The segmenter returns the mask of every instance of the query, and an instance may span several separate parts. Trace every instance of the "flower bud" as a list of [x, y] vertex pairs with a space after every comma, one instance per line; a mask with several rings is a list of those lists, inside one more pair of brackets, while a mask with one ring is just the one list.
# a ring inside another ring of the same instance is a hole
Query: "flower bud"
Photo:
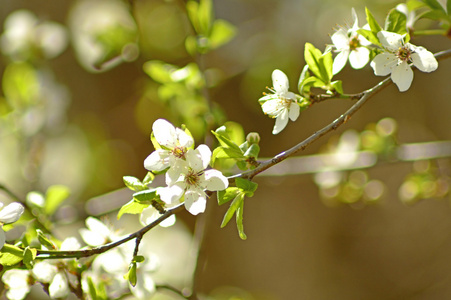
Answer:
[[251, 132], [247, 135], [246, 140], [247, 141], [249, 145], [256, 144], [258, 144], [260, 141], [260, 137], [258, 133], [256, 132]]
[[7, 224], [16, 222], [20, 217], [24, 211], [24, 209], [23, 205], [17, 202], [13, 202], [5, 207], [0, 211], [0, 222], [4, 224]]

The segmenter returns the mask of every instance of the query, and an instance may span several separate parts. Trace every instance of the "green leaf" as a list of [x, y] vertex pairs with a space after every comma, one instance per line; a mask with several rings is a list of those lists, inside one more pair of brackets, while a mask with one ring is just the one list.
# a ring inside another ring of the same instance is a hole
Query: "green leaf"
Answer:
[[150, 189], [134, 193], [133, 195], [133, 199], [136, 201], [141, 203], [145, 202], [149, 202], [157, 198], [156, 192], [158, 191], [154, 188], [155, 189]]
[[57, 249], [57, 248], [53, 242], [39, 229], [36, 230], [37, 234], [37, 237], [40, 244], [44, 246], [48, 249]]
[[132, 176], [124, 176], [123, 179], [123, 181], [127, 188], [128, 188], [133, 191], [137, 192], [138, 191], [142, 191], [148, 189], [148, 187], [142, 182], [137, 178]]
[[214, 22], [213, 25], [210, 36], [210, 41], [212, 49], [213, 48], [217, 48], [225, 44], [231, 40], [235, 35], [236, 34], [236, 30], [234, 26], [230, 23], [224, 20], [219, 19]]
[[135, 255], [132, 261], [137, 263], [141, 263], [145, 261], [145, 257], [140, 255], [137, 255], [136, 257]]
[[334, 90], [340, 94], [343, 94], [342, 81], [340, 80], [335, 81], [331, 82], [331, 86], [332, 86]]
[[243, 201], [244, 197], [244, 193], [240, 192], [239, 192], [232, 202], [228, 210], [224, 216], [221, 226], [221, 228], [225, 227], [228, 223], [235, 213], [236, 211], [240, 206]]
[[17, 264], [23, 260], [23, 250], [18, 247], [8, 244], [4, 244], [2, 249], [0, 251], [0, 265], [3, 266], [12, 266]]
[[370, 27], [372, 32], [375, 34], [382, 30], [381, 26], [380, 26], [371, 13], [367, 7], [365, 7], [367, 23], [368, 23]]
[[446, 5], [448, 16], [451, 17], [451, 0], [447, 0], [447, 4]]
[[236, 219], [237, 227], [239, 234], [239, 235], [242, 240], [246, 240], [247, 238], [246, 234], [244, 232], [243, 220], [244, 206], [244, 201], [242, 201], [239, 207], [236, 212]]
[[377, 33], [375, 33], [369, 30], [363, 29], [358, 29], [357, 32], [358, 33], [364, 37], [373, 44], [381, 46], [379, 39], [377, 37]]
[[149, 206], [149, 204], [139, 203], [133, 199], [127, 203], [123, 206], [121, 208], [118, 213], [117, 218], [118, 219], [120, 219], [122, 215], [126, 213], [129, 214], [138, 214], [142, 212], [143, 210]]
[[402, 35], [406, 33], [407, 32], [406, 27], [406, 15], [394, 8], [389, 13], [385, 21], [385, 30], [391, 32], [397, 33]]
[[246, 196], [251, 197], [252, 197], [258, 186], [258, 184], [249, 180], [238, 177], [235, 180], [236, 186], [245, 192]]
[[48, 188], [46, 192], [45, 199], [45, 203], [44, 210], [47, 215], [52, 215], [62, 203], [70, 195], [70, 191], [69, 188], [63, 185], [53, 185]]
[[200, 0], [198, 8], [198, 13], [199, 31], [198, 33], [206, 36], [210, 36], [210, 30], [212, 22], [214, 18], [213, 14], [213, 10], [212, 1], [210, 0]]
[[221, 205], [228, 202], [233, 199], [240, 193], [240, 189], [236, 187], [229, 187], [225, 190], [219, 191], [217, 193], [218, 204]]
[[155, 177], [155, 176], [152, 172], [148, 172], [144, 178], [142, 182], [143, 182], [143, 184], [147, 185], [153, 182], [153, 181]]
[[323, 54], [320, 50], [316, 48], [310, 43], [306, 43], [305, 46], [304, 57], [309, 69], [320, 79], [326, 84], [323, 85], [328, 85], [333, 75], [332, 70], [333, 63], [332, 54], [330, 51], [327, 51]]
[[238, 158], [239, 157], [243, 157], [243, 154], [241, 150], [237, 144], [232, 141], [227, 137], [224, 134], [218, 133], [219, 127], [217, 131], [216, 129], [216, 132], [212, 131], [212, 132], [226, 152], [229, 157], [234, 157]]
[[36, 257], [37, 253], [37, 249], [28, 247], [26, 247], [23, 253], [23, 259], [24, 263], [27, 268], [28, 269], [32, 269], [34, 264], [34, 261]]
[[301, 95], [305, 93], [303, 92], [308, 92], [308, 90], [304, 91], [304, 83], [306, 79], [310, 78], [309, 69], [308, 65], [305, 65], [300, 75], [300, 77], [298, 83], [298, 88], [299, 92]]
[[[446, 13], [443, 6], [436, 0], [422, 0], [424, 3], [432, 9], [435, 10], [440, 11], [446, 14]], [[449, 4], [446, 5], [449, 6]], [[449, 3], [449, 0], [448, 1]]]
[[252, 144], [246, 151], [244, 154], [245, 157], [250, 157], [257, 158], [260, 150], [260, 148], [258, 144]]
[[89, 295], [90, 295], [92, 300], [98, 300], [96, 289], [95, 285], [91, 277], [92, 276], [88, 276], [87, 278], [87, 282], [89, 291]]
[[177, 68], [174, 66], [166, 63], [162, 61], [154, 60], [146, 62], [143, 65], [143, 69], [146, 74], [155, 81], [162, 84], [166, 83], [170, 83], [173, 82], [171, 75], [171, 73]]
[[132, 262], [129, 267], [129, 268], [128, 272], [124, 275], [124, 279], [129, 281], [132, 286], [135, 287], [137, 282], [137, 277], [136, 272], [137, 268], [137, 264], [136, 262]]

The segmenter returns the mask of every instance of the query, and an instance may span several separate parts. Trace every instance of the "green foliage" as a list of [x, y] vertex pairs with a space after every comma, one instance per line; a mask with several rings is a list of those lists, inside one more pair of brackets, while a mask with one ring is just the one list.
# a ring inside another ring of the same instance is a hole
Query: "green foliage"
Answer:
[[37, 249], [28, 247], [26, 247], [23, 253], [23, 261], [27, 269], [32, 269], [34, 264], [34, 260], [36, 259], [37, 251]]
[[235, 213], [236, 217], [236, 220], [238, 232], [241, 239], [245, 240], [247, 237], [244, 232], [243, 220], [244, 204], [244, 197], [252, 197], [258, 186], [257, 184], [248, 180], [239, 177], [235, 179], [236, 187], [230, 187], [223, 191], [219, 191], [217, 194], [218, 204], [221, 205], [230, 201], [232, 201], [229, 208], [224, 216], [223, 220], [221, 224], [221, 228], [225, 227], [232, 218]]
[[[146, 190], [147, 189], [148, 189], [147, 185], [137, 178], [132, 176], [124, 176], [123, 179], [124, 183], [126, 186], [128, 188], [133, 191], [137, 192]], [[152, 181], [151, 179], [147, 184], [151, 183]]]
[[107, 292], [106, 291], [105, 284], [102, 282], [99, 283], [97, 287], [93, 281], [91, 276], [88, 276], [87, 279], [88, 287], [89, 291], [89, 295], [90, 295], [92, 300], [108, 300]]
[[40, 229], [38, 229], [36, 230], [37, 234], [37, 237], [40, 244], [44, 246], [48, 249], [54, 250], [52, 249], [57, 249], [57, 246], [52, 242], [50, 238], [45, 235]]
[[134, 199], [133, 199], [131, 200], [120, 208], [119, 213], [118, 211], [117, 219], [120, 219], [122, 215], [126, 213], [129, 214], [139, 214], [146, 208], [151, 204], [141, 203], [139, 202]]
[[0, 265], [5, 266], [13, 266], [19, 263], [23, 260], [23, 256], [24, 254], [23, 250], [18, 247], [8, 244], [4, 244], [2, 249], [0, 251]]
[[402, 35], [407, 33], [406, 26], [406, 15], [402, 13], [396, 9], [392, 9], [387, 16], [387, 17], [385, 21], [385, 30], [388, 31], [397, 33]]
[[58, 208], [62, 203], [62, 202], [68, 198], [70, 194], [70, 189], [63, 185], [53, 185], [48, 188], [45, 195], [45, 201], [44, 210], [47, 215], [52, 215]]
[[310, 43], [306, 43], [305, 46], [304, 57], [309, 69], [317, 78], [312, 85], [315, 87], [323, 87], [327, 89], [331, 81], [333, 75], [332, 70], [333, 63], [332, 54], [330, 51], [327, 51], [323, 54], [320, 50], [316, 48]]

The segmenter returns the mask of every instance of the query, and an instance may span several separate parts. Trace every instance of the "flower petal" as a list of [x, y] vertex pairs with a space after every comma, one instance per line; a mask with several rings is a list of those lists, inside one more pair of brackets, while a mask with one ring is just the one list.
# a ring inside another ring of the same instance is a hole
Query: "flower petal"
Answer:
[[170, 205], [177, 203], [178, 200], [182, 197], [184, 192], [184, 188], [179, 184], [177, 183], [170, 187], [159, 188], [158, 191], [159, 196], [160, 194], [160, 199], [166, 203]]
[[206, 196], [204, 192], [202, 191], [194, 190], [190, 190], [185, 193], [185, 206], [186, 208], [191, 214], [196, 215], [205, 211], [206, 207]]
[[382, 30], [377, 33], [377, 36], [383, 47], [392, 52], [394, 52], [398, 50], [403, 44], [403, 36], [399, 34], [393, 32], [389, 32], [384, 30]]
[[273, 118], [277, 116], [280, 112], [280, 110], [284, 107], [282, 106], [281, 106], [279, 101], [277, 97], [276, 99], [269, 100], [263, 103], [262, 105], [262, 109], [264, 113]]
[[49, 293], [51, 298], [53, 299], [58, 298], [62, 298], [68, 295], [69, 291], [68, 283], [66, 278], [63, 274], [59, 273], [57, 273], [54, 277], [49, 287]]
[[337, 74], [342, 70], [346, 63], [348, 59], [349, 54], [349, 50], [343, 50], [334, 58], [333, 65], [333, 73], [334, 75]]
[[[202, 169], [199, 170], [199, 171], [207, 168], [209, 164], [211, 159], [212, 153], [208, 146], [204, 144], [200, 144], [196, 149], [199, 153], [202, 161], [203, 162]], [[194, 170], [196, 170], [195, 168]]]
[[176, 137], [180, 146], [187, 148], [191, 147], [194, 143], [194, 142], [193, 138], [184, 131], [179, 128], [176, 128]]
[[169, 122], [167, 120], [161, 119], [157, 119], [153, 124], [152, 128], [155, 138], [160, 145], [170, 148], [174, 148], [176, 145], [176, 130], [174, 126]]
[[292, 102], [290, 105], [289, 112], [289, 116], [290, 120], [295, 121], [296, 121], [300, 114], [300, 109], [299, 105], [295, 102]]
[[381, 53], [376, 56], [370, 64], [374, 71], [375, 75], [380, 76], [385, 76], [391, 73], [393, 68], [397, 65], [398, 61], [397, 57], [394, 54], [390, 53]]
[[152, 171], [161, 171], [169, 167], [169, 161], [170, 151], [161, 149], [158, 149], [154, 151], [145, 159], [144, 164], [144, 166], [147, 170]]
[[331, 37], [332, 42], [337, 49], [338, 50], [348, 50], [349, 48], [349, 44], [350, 40], [349, 38], [346, 30], [342, 28], [341, 28], [335, 32]]
[[396, 67], [395, 67], [391, 74], [391, 77], [392, 81], [396, 84], [401, 92], [408, 90], [412, 82], [413, 78], [413, 72], [408, 64], [405, 61]]
[[210, 191], [218, 191], [223, 190], [227, 188], [229, 183], [227, 178], [219, 171], [214, 169], [210, 169], [210, 170], [205, 171], [204, 175], [205, 181], [202, 185], [205, 188]]
[[370, 56], [370, 52], [367, 48], [363, 47], [359, 47], [352, 51], [351, 52], [349, 56], [350, 65], [355, 69], [360, 69], [364, 67], [369, 61]]
[[429, 51], [422, 47], [415, 47], [415, 52], [411, 54], [411, 56], [413, 63], [420, 71], [425, 72], [430, 72], [435, 71], [438, 67], [438, 63], [436, 59], [433, 54]]
[[273, 86], [276, 92], [280, 94], [284, 94], [284, 93], [288, 92], [289, 87], [289, 83], [288, 78], [285, 73], [280, 70], [277, 69], [273, 71], [272, 76]]
[[286, 126], [288, 122], [289, 117], [288, 115], [288, 111], [289, 110], [285, 109], [277, 116], [276, 120], [275, 125], [272, 132], [274, 135], [280, 133]]
[[24, 211], [24, 206], [18, 202], [15, 202], [11, 203], [5, 207], [0, 211], [0, 222], [6, 224], [13, 223], [17, 221], [23, 213]]

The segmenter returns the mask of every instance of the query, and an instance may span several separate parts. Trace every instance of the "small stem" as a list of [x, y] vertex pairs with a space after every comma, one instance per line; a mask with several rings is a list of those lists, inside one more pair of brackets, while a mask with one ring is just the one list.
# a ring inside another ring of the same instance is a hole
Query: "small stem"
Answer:
[[171, 291], [179, 296], [184, 299], [190, 299], [184, 295], [182, 291], [179, 290], [172, 286], [164, 284], [165, 285], [161, 284], [163, 285], [156, 285], [156, 289], [163, 289]]
[[428, 30], [422, 30], [414, 31], [413, 34], [415, 36], [435, 35], [446, 35], [447, 33], [447, 31], [442, 29], [432, 29]]

